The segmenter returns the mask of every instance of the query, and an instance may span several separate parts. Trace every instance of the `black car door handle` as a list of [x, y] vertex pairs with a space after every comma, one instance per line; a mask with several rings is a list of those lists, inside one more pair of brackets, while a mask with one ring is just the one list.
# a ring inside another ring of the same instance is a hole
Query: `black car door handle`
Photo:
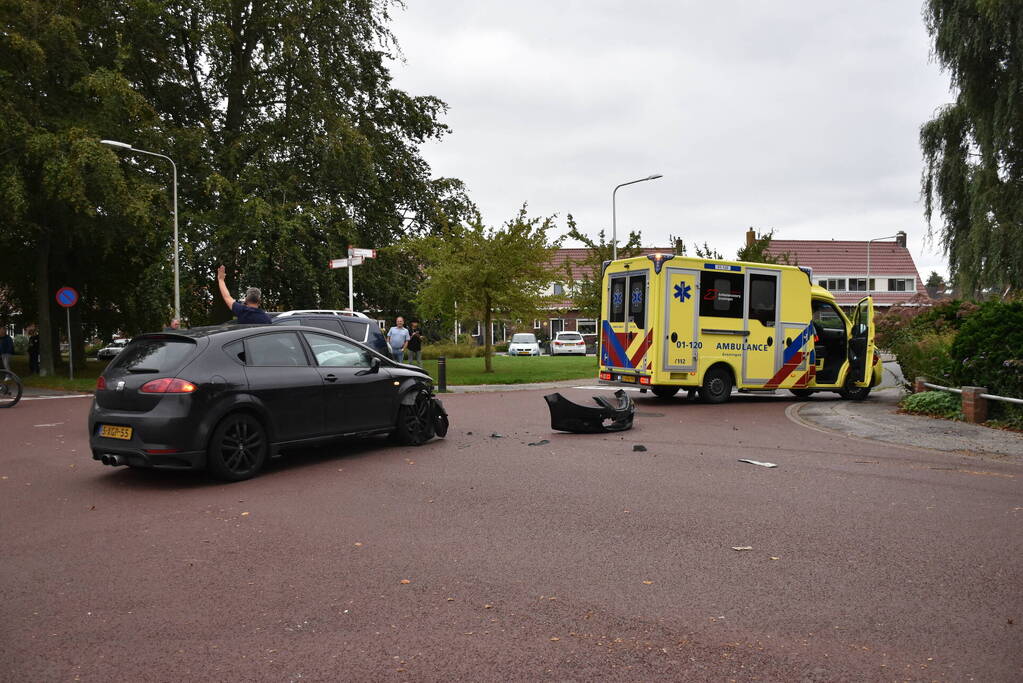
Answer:
[[333, 382], [337, 381], [338, 377], [332, 373], [330, 374], [325, 375], [324, 379], [329, 382]]

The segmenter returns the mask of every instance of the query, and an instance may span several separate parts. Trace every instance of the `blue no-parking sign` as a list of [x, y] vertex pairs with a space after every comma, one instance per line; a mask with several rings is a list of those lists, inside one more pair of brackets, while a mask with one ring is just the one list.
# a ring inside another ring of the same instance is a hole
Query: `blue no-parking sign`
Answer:
[[56, 294], [56, 302], [63, 307], [68, 308], [73, 307], [78, 302], [79, 296], [78, 292], [73, 287], [66, 286], [59, 289]]

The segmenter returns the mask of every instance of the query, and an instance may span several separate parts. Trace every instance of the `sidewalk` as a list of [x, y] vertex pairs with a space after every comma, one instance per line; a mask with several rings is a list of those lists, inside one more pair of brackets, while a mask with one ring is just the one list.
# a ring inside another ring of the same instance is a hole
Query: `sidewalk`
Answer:
[[899, 445], [925, 448], [969, 455], [1000, 456], [1023, 460], [1023, 434], [957, 421], [899, 413], [897, 404], [904, 394], [900, 388], [890, 388], [874, 391], [868, 400], [861, 402], [825, 399], [823, 395], [792, 406], [786, 411], [789, 417], [810, 427], [843, 433], [851, 436]]

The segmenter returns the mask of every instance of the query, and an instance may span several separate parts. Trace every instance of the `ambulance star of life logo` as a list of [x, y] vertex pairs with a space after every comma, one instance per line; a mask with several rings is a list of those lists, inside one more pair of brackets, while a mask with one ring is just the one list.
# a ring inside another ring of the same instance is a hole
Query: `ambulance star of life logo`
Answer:
[[623, 301], [623, 295], [621, 291], [617, 291], [613, 293], [612, 302], [616, 305], [621, 305]]
[[684, 302], [691, 297], [691, 286], [684, 282], [675, 285], [673, 296], [681, 302]]

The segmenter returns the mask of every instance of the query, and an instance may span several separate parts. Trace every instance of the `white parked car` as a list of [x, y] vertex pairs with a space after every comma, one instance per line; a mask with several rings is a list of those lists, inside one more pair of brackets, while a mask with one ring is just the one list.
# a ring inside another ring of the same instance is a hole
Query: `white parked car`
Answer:
[[558, 332], [555, 338], [551, 343], [551, 356], [569, 354], [586, 355], [586, 344], [581, 334], [577, 332]]
[[104, 360], [113, 359], [123, 350], [130, 340], [128, 339], [114, 339], [111, 344], [99, 350], [96, 355], [97, 359]]
[[518, 333], [513, 335], [507, 351], [509, 356], [541, 356], [540, 346], [535, 335], [531, 333]]

